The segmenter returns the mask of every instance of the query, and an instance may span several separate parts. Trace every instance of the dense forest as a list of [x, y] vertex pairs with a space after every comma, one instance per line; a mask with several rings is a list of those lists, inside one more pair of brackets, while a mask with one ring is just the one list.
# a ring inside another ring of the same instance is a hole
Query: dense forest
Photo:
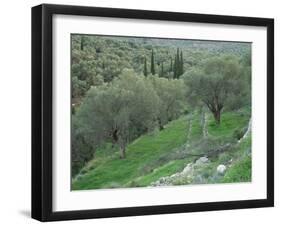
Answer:
[[84, 35], [72, 34], [71, 39], [72, 48], [71, 57], [72, 100], [72, 148], [71, 153], [72, 189], [82, 189], [170, 185], [251, 181], [251, 43], [143, 38]]

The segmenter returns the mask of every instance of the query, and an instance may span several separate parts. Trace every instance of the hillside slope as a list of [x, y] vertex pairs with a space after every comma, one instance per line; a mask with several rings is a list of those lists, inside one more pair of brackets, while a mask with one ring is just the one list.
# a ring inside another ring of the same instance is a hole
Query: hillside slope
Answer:
[[[103, 188], [128, 187], [173, 185], [190, 184], [251, 181], [251, 138], [250, 133], [239, 142], [245, 133], [249, 122], [250, 114], [249, 110], [245, 109], [243, 111], [227, 112], [222, 115], [222, 121], [220, 126], [216, 125], [211, 115], [205, 114], [204, 121], [200, 112], [185, 116], [171, 122], [161, 131], [154, 131], [153, 133], [142, 136], [128, 145], [126, 159], [120, 159], [116, 148], [112, 148], [111, 144], [106, 145], [97, 151], [96, 158], [89, 162], [72, 181], [72, 190], [77, 190]], [[220, 174], [218, 171], [219, 164], [226, 168]]]

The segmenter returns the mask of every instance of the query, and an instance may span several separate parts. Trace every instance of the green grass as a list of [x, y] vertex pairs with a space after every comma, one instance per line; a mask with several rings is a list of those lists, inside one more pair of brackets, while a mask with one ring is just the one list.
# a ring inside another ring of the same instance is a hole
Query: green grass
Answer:
[[250, 114], [249, 110], [245, 110], [242, 112], [226, 112], [222, 113], [221, 118], [221, 122], [218, 126], [212, 116], [208, 117], [210, 118], [208, 125], [208, 131], [209, 135], [216, 137], [227, 137], [232, 136], [235, 130], [244, 128], [247, 124], [249, 120], [250, 116]]
[[251, 157], [249, 156], [247, 156], [236, 163], [229, 169], [222, 180], [223, 183], [244, 182], [250, 182], [251, 180]]
[[185, 143], [187, 138], [186, 134], [187, 128], [187, 121], [185, 116], [168, 124], [165, 129], [156, 133], [145, 135], [128, 145], [126, 155], [126, 159], [120, 159], [118, 153], [115, 152], [112, 156], [108, 157], [98, 157], [86, 166], [89, 169], [93, 168], [81, 177], [74, 180], [72, 184], [72, 190], [99, 188], [116, 187], [114, 186], [123, 187], [135, 178], [142, 174], [141, 169], [151, 162], [156, 160], [159, 156], [169, 152], [173, 149]]
[[200, 121], [200, 116], [198, 114], [194, 114], [193, 116], [192, 125], [190, 133], [190, 138], [188, 138], [192, 141], [199, 140], [197, 139], [201, 138], [202, 134], [202, 127]]
[[234, 162], [227, 172], [222, 180], [223, 183], [242, 182], [250, 182], [251, 180], [251, 171], [252, 167], [251, 156], [251, 136], [249, 136], [243, 140], [231, 153], [231, 158], [234, 159]]
[[173, 174], [182, 170], [185, 166], [188, 163], [189, 159], [181, 159], [179, 160], [173, 160], [166, 164], [155, 169], [153, 172], [141, 177], [140, 177], [133, 181], [138, 186], [147, 186], [151, 184], [152, 182], [157, 180], [161, 177], [165, 176], [169, 176]]
[[[153, 182], [162, 177], [169, 176], [180, 171], [189, 163], [194, 161], [195, 157], [190, 157], [181, 158], [177, 152], [189, 142], [188, 150], [192, 153], [196, 151], [200, 153], [202, 152], [198, 145], [203, 144], [202, 135], [202, 126], [200, 122], [200, 115], [196, 113], [192, 115], [190, 135], [187, 136], [189, 126], [188, 123], [188, 116], [185, 116], [171, 122], [161, 131], [156, 131], [142, 136], [132, 142], [127, 146], [126, 159], [119, 159], [118, 147], [114, 147], [110, 144], [106, 144], [97, 150], [95, 158], [86, 164], [77, 177], [72, 180], [72, 189], [77, 190], [103, 188], [128, 187], [148, 186]], [[201, 175], [207, 183], [222, 183], [248, 181], [251, 179], [251, 158], [248, 156], [251, 148], [251, 135], [233, 148], [230, 152], [225, 152], [216, 157], [210, 159], [211, 162], [197, 169], [197, 175]], [[235, 112], [223, 112], [220, 126], [216, 125], [211, 113], [208, 117], [208, 129], [209, 139], [218, 139], [225, 142], [234, 137], [234, 130], [241, 129], [247, 127], [250, 116], [250, 110], [244, 109], [243, 111]], [[232, 165], [227, 171], [225, 176], [216, 177], [216, 167], [220, 164], [228, 164], [231, 158], [233, 161]]]

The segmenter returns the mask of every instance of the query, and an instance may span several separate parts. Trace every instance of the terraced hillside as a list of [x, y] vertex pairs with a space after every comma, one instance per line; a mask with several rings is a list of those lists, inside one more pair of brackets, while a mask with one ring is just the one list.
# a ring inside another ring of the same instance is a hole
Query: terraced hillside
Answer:
[[107, 144], [98, 150], [94, 159], [88, 162], [84, 168], [72, 180], [72, 190], [124, 187], [161, 186], [188, 184], [221, 183], [236, 182], [246, 182], [251, 180], [251, 149], [250, 110], [245, 108], [239, 111], [223, 112], [220, 127], [216, 124], [212, 116], [205, 112], [195, 112], [179, 118], [167, 124], [163, 130], [156, 130], [148, 134], [142, 136], [132, 142], [128, 145], [125, 159], [120, 159], [117, 148], [111, 144]]

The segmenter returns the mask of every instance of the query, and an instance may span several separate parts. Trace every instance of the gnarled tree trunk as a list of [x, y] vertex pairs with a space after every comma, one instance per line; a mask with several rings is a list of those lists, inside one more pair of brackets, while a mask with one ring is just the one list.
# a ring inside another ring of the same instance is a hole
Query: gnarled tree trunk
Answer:
[[220, 102], [218, 97], [217, 95], [211, 100], [207, 100], [209, 99], [204, 100], [204, 102], [212, 113], [215, 119], [217, 125], [220, 125], [221, 119], [221, 112], [223, 108], [223, 103]]
[[117, 133], [118, 135], [118, 130], [116, 129], [112, 131], [112, 136], [111, 134], [112, 138], [112, 149], [115, 145], [116, 144], [118, 143], [118, 137]]
[[121, 144], [120, 147], [120, 157], [121, 159], [125, 159], [126, 155], [125, 153], [126, 149], [125, 145]]
[[221, 110], [217, 110], [212, 112], [214, 117], [217, 124], [218, 125], [220, 125], [221, 119]]
[[160, 131], [164, 129], [164, 127], [160, 118], [158, 116], [158, 122]]

